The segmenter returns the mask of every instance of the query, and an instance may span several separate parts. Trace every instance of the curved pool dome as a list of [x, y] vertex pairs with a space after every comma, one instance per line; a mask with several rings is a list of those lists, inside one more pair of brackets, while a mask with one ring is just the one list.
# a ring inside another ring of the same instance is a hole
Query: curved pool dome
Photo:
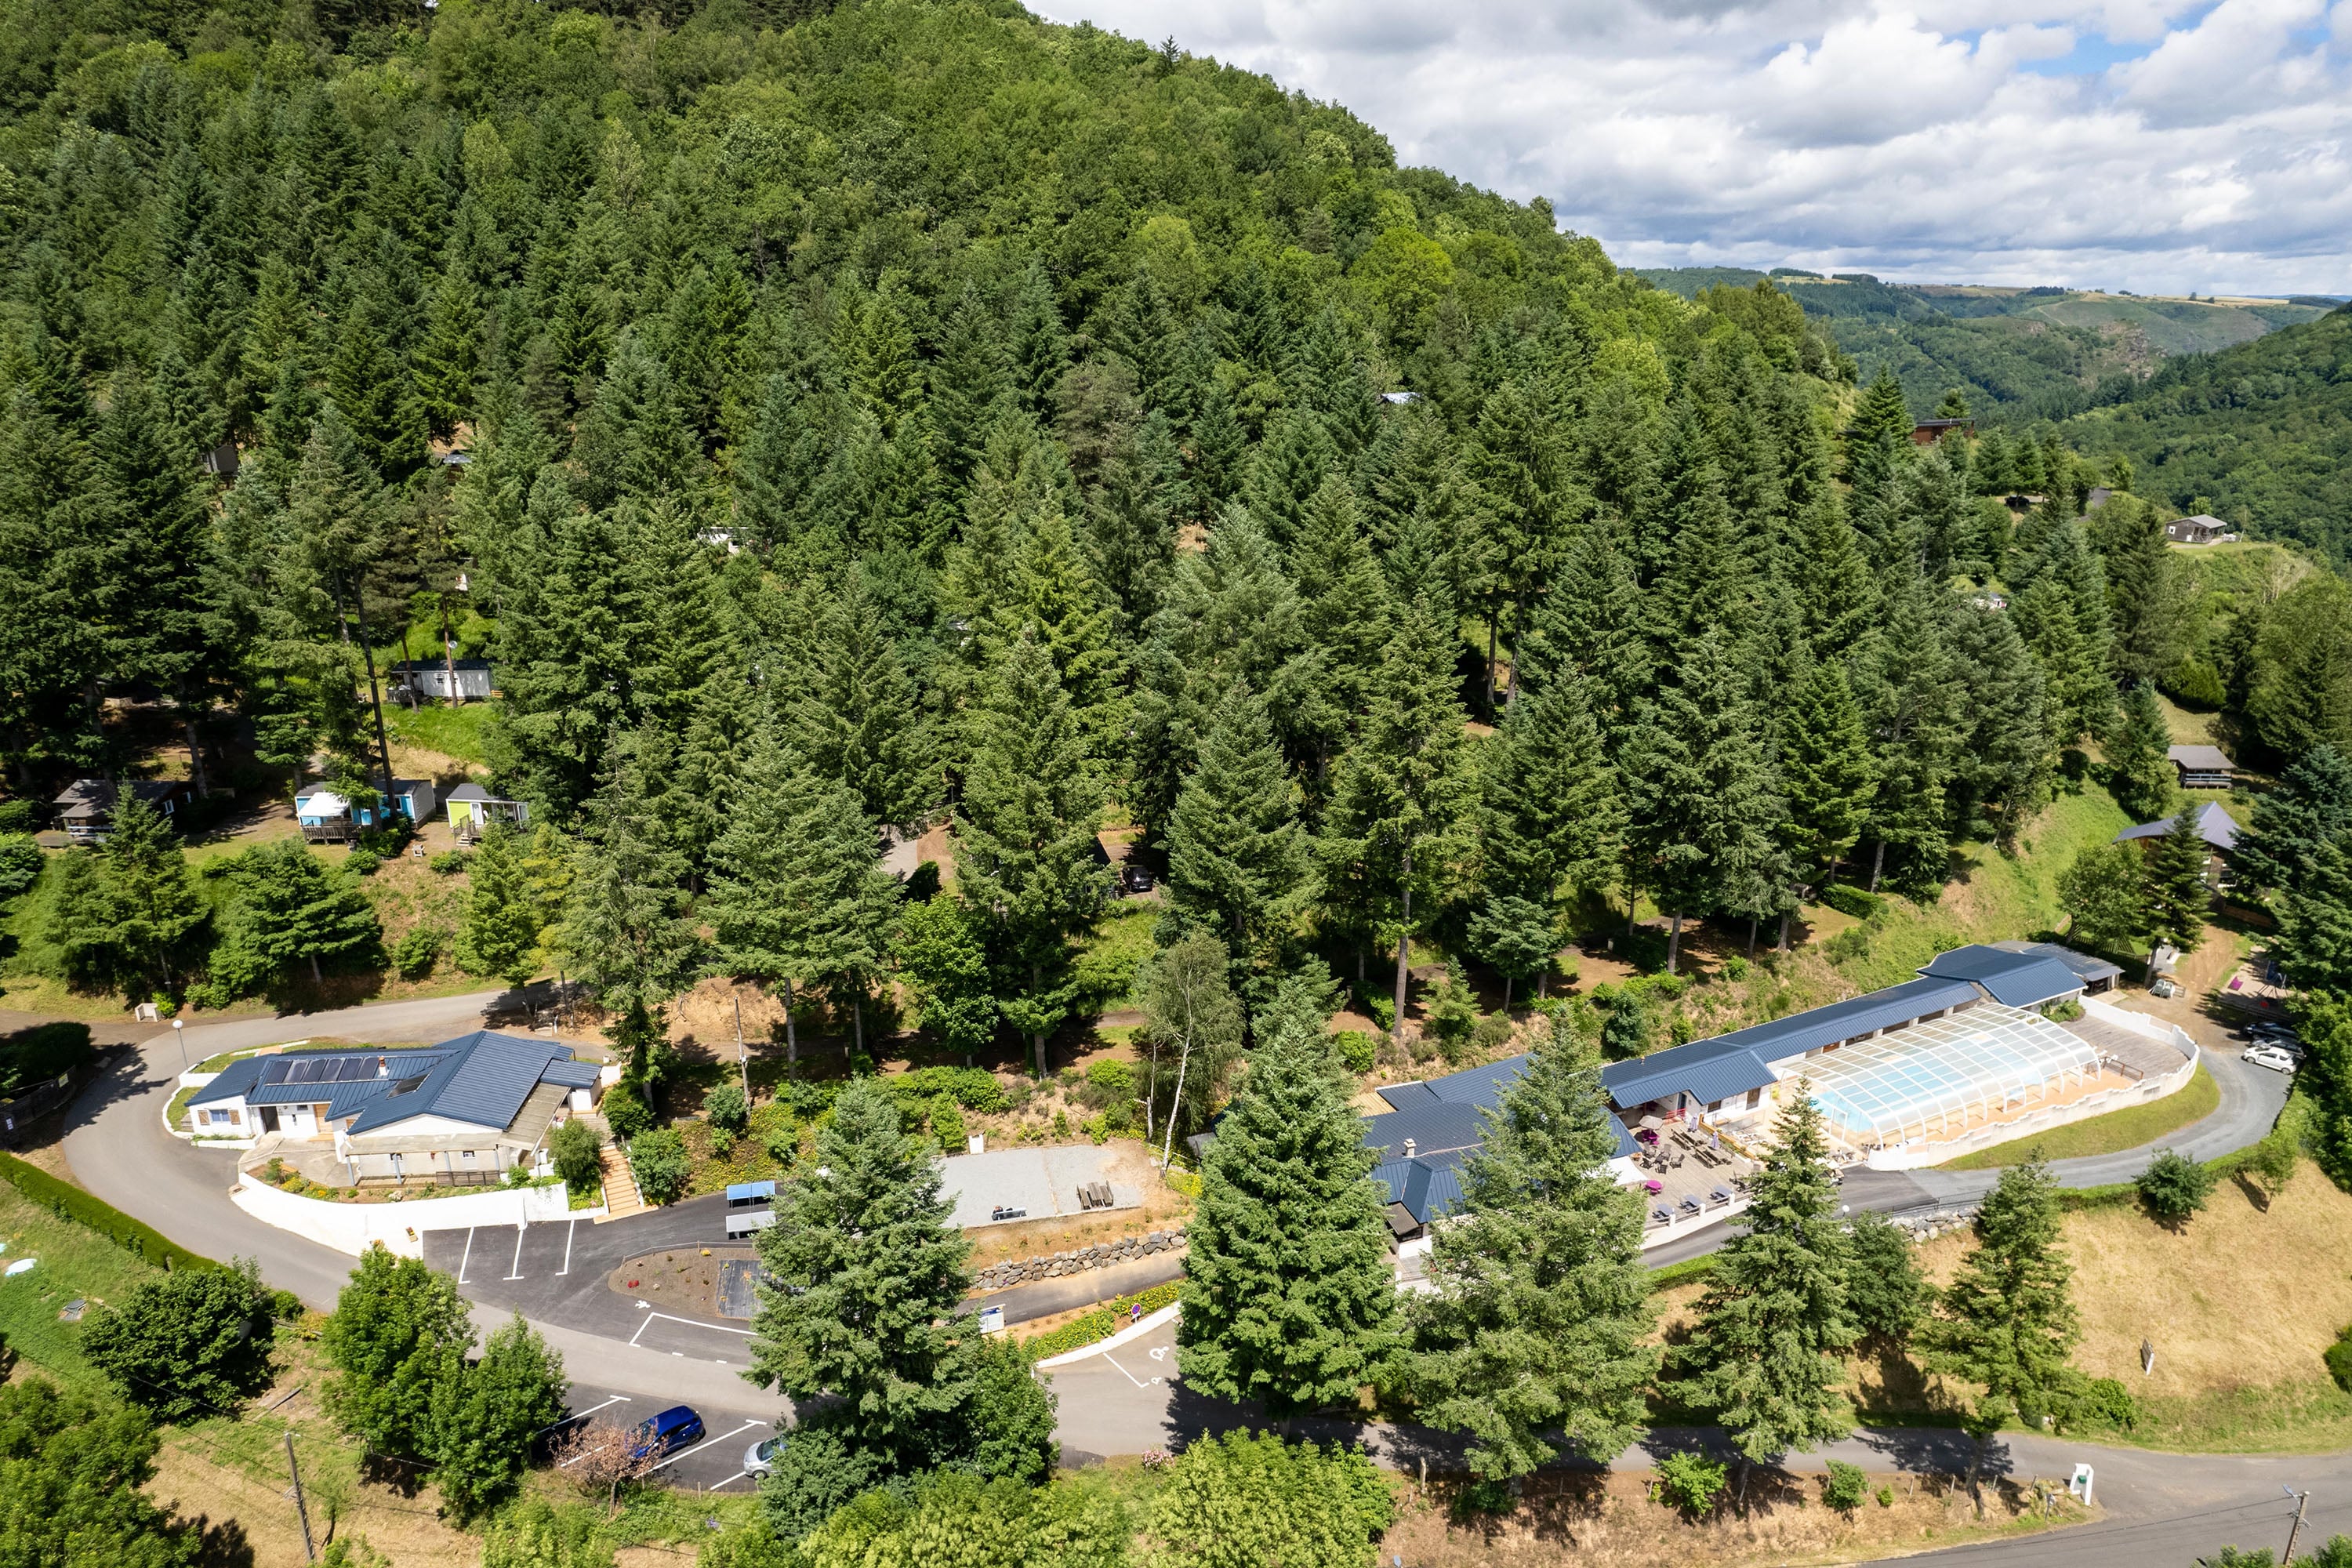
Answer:
[[1990, 1003], [1866, 1040], [1853, 1042], [1803, 1064], [1813, 1101], [1842, 1140], [1864, 1151], [1955, 1137], [2091, 1080], [2100, 1073], [2100, 1054], [2090, 1042], [2035, 1013]]

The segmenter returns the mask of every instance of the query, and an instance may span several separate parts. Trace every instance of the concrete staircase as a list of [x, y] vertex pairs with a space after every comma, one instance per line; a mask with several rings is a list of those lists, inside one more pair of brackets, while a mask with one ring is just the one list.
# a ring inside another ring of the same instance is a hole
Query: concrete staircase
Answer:
[[624, 1150], [610, 1135], [609, 1129], [605, 1129], [607, 1139], [601, 1151], [602, 1182], [607, 1212], [593, 1222], [600, 1223], [645, 1212], [648, 1206], [644, 1202]]

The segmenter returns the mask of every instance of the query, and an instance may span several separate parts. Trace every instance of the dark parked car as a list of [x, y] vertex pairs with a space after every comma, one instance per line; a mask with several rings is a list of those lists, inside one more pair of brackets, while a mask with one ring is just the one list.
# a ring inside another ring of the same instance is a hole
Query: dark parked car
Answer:
[[696, 1411], [685, 1405], [664, 1410], [638, 1427], [633, 1435], [633, 1457], [639, 1458], [658, 1458], [702, 1440], [705, 1431], [704, 1423]]
[[1129, 865], [1122, 868], [1120, 881], [1124, 890], [1136, 893], [1150, 892], [1155, 885], [1151, 873], [1139, 866]]

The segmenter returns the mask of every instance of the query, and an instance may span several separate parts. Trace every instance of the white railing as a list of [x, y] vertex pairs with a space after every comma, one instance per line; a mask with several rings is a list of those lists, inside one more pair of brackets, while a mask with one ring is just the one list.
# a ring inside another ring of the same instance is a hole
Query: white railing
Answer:
[[2200, 1065], [2193, 1053], [2173, 1073], [2094, 1093], [2078, 1100], [2044, 1108], [2011, 1121], [1989, 1124], [1956, 1139], [1928, 1142], [1916, 1141], [1870, 1152], [1865, 1162], [1870, 1169], [1904, 1170], [1941, 1163], [1980, 1150], [2120, 1109], [2126, 1104], [2160, 1100], [2187, 1086]]

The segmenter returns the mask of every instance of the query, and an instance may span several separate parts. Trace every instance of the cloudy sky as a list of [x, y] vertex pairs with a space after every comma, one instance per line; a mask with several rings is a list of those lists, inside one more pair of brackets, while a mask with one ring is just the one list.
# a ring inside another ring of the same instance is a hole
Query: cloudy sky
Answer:
[[2352, 292], [2352, 0], [1931, 0], [1909, 5], [1797, 0], [1031, 0], [1056, 20], [1079, 19], [1270, 74], [1286, 86], [1343, 103], [1390, 136], [1404, 163], [1428, 163], [1517, 198], [1548, 195], [1566, 226], [1596, 236], [1625, 265], [1797, 265], [1923, 281], [2050, 283], [2160, 292]]

